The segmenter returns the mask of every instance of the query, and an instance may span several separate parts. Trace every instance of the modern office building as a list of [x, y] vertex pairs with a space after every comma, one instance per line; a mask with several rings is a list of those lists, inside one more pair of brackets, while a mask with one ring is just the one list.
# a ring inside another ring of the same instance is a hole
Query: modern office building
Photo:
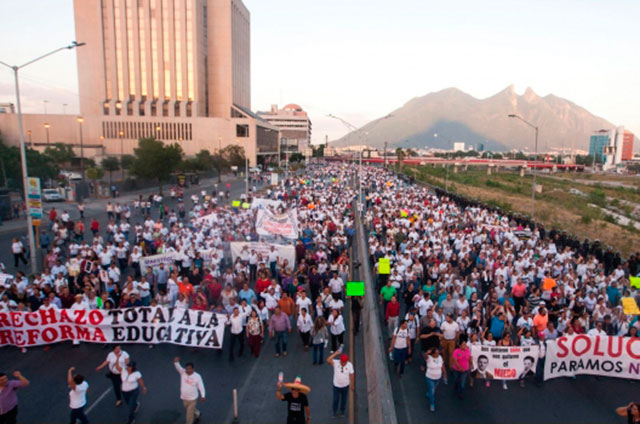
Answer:
[[266, 112], [258, 112], [259, 116], [280, 130], [280, 148], [281, 158], [295, 152], [300, 153], [304, 155], [310, 149], [311, 139], [312, 124], [306, 112], [298, 104], [289, 104], [280, 109], [276, 105], [272, 105], [270, 111]]
[[633, 150], [634, 138], [635, 138], [634, 134], [629, 131], [624, 130], [623, 139], [621, 158], [622, 161], [630, 161], [633, 157]]
[[[277, 158], [279, 136], [277, 128], [251, 112], [250, 59], [250, 14], [241, 0], [74, 0], [76, 40], [87, 43], [77, 53], [79, 95], [84, 143], [103, 146], [104, 155], [131, 154], [139, 138], [153, 136], [166, 142], [179, 143], [187, 155], [192, 155], [203, 149], [214, 151], [230, 144], [240, 144], [245, 148], [252, 164]], [[33, 126], [33, 134], [41, 143], [44, 120], [53, 121], [48, 128], [50, 140], [78, 144], [76, 116], [33, 115], [25, 120], [25, 132]], [[0, 129], [4, 129], [1, 117]]]
[[601, 163], [604, 170], [610, 169], [621, 165], [623, 161], [632, 159], [632, 152], [634, 135], [621, 126], [610, 130], [604, 129], [594, 132], [590, 138], [589, 154], [592, 156], [596, 153], [599, 163]]

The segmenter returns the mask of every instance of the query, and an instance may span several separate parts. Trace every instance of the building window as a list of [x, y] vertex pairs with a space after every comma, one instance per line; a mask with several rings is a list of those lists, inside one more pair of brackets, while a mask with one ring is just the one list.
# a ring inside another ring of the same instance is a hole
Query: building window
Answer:
[[181, 102], [177, 101], [176, 101], [174, 105], [174, 116], [180, 116], [180, 106]]
[[162, 116], [166, 117], [169, 116], [169, 103], [166, 99], [163, 103], [162, 107], [163, 111]]
[[157, 116], [157, 101], [155, 100], [151, 102], [151, 116]]
[[192, 103], [190, 100], [186, 105], [186, 115], [187, 117], [191, 117], [192, 115]]
[[249, 126], [247, 125], [241, 124], [237, 124], [236, 127], [236, 137], [243, 137], [241, 138], [249, 137]]

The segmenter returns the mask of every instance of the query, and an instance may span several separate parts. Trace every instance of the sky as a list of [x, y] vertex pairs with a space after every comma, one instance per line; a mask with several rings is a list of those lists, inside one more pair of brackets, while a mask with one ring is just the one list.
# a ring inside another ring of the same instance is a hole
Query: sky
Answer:
[[[252, 110], [268, 110], [272, 104], [298, 103], [308, 112], [313, 124], [313, 143], [336, 139], [348, 132], [346, 125], [326, 115], [333, 114], [359, 127], [400, 107], [412, 98], [455, 86], [477, 98], [489, 97], [513, 83], [519, 95], [529, 86], [540, 96], [552, 93], [576, 103], [591, 112], [640, 135], [640, 0], [529, 0], [459, 0], [450, 2], [423, 0], [243, 0], [251, 13]], [[18, 65], [74, 40], [73, 0], [5, 0], [0, 2], [0, 24], [4, 34], [0, 49], [0, 61]], [[73, 51], [64, 51], [20, 71], [23, 112], [44, 112], [45, 103], [49, 113], [78, 113], [76, 57]], [[12, 72], [0, 68], [0, 102], [15, 102]]]

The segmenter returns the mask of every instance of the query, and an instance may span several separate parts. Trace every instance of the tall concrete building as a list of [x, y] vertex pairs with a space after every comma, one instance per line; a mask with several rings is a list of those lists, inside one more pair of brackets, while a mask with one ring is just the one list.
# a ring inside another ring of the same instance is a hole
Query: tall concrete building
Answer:
[[[251, 112], [250, 59], [250, 14], [241, 0], [74, 0], [76, 39], [87, 45], [77, 50], [80, 114], [83, 119], [84, 143], [101, 146], [105, 155], [131, 154], [139, 138], [153, 136], [163, 141], [179, 143], [187, 155], [192, 155], [203, 149], [214, 151], [230, 144], [240, 144], [245, 148], [252, 164], [271, 156], [275, 159], [278, 151], [278, 130]], [[63, 128], [67, 118], [72, 129], [77, 127], [76, 116], [25, 116], [25, 128], [34, 127], [34, 136], [40, 135], [44, 120], [51, 122], [48, 129], [54, 141], [77, 143], [68, 129]], [[62, 136], [55, 137], [56, 127]]]
[[297, 152], [304, 155], [310, 148], [311, 142], [311, 138], [312, 124], [306, 112], [298, 104], [289, 104], [279, 110], [277, 105], [272, 105], [270, 111], [266, 112], [258, 112], [259, 116], [280, 130], [280, 152], [282, 156]]
[[590, 138], [590, 144], [589, 153], [592, 157], [596, 153], [604, 171], [616, 167], [621, 166], [622, 161], [629, 160], [632, 158], [633, 134], [628, 131], [625, 131], [623, 126], [609, 130], [603, 129], [595, 132]]
[[633, 157], [633, 148], [634, 138], [635, 138], [634, 134], [629, 131], [625, 130], [623, 136], [623, 140], [621, 156], [621, 161], [630, 161]]

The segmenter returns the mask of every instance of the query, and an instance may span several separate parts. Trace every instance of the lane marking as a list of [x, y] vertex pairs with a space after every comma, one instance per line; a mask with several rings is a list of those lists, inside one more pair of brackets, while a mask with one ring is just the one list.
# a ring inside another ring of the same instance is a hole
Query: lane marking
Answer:
[[107, 388], [90, 407], [86, 409], [85, 413], [88, 414], [102, 401], [107, 394], [112, 391], [112, 388]]

